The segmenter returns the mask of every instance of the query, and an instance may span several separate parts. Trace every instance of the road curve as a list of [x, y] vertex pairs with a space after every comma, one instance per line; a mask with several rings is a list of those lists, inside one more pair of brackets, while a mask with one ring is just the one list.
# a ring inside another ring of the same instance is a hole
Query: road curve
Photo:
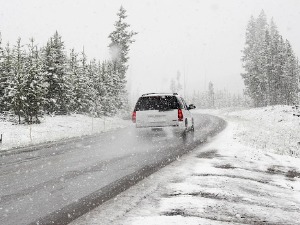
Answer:
[[147, 176], [173, 161], [179, 156], [192, 150], [211, 136], [222, 130], [226, 124], [224, 120], [210, 115], [195, 114], [195, 132], [193, 138], [190, 132], [185, 140], [172, 135], [171, 132], [159, 131], [144, 132], [141, 137], [137, 137], [133, 126], [105, 133], [95, 136], [81, 138], [39, 146], [38, 148], [28, 148], [20, 149], [18, 153], [1, 153], [0, 158], [0, 224], [10, 225], [21, 224], [66, 224], [125, 190]]

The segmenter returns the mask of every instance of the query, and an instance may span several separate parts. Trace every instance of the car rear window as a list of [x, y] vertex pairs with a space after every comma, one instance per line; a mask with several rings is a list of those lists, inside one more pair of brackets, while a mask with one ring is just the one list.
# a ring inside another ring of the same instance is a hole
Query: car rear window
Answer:
[[179, 108], [179, 104], [177, 98], [174, 96], [150, 96], [148, 97], [140, 97], [135, 107], [135, 111], [155, 110], [159, 110], [162, 111], [166, 110], [177, 109]]

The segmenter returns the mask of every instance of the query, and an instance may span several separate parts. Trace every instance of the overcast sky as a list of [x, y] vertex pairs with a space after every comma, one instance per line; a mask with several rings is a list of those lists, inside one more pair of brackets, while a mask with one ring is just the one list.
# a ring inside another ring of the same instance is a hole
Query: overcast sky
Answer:
[[185, 75], [187, 92], [207, 90], [209, 80], [213, 82], [216, 90], [225, 88], [234, 93], [241, 92], [243, 88], [243, 82], [240, 75], [242, 71], [241, 62], [242, 50], [244, 46], [246, 27], [251, 15], [257, 16], [263, 8], [269, 20], [273, 17], [281, 35], [290, 41], [297, 56], [300, 57], [300, 0], [294, 0], [157, 0], [60, 0], [0, 0], [0, 29], [3, 41], [15, 44], [18, 37], [22, 38], [23, 43], [28, 43], [29, 37], [34, 37], [37, 43], [43, 46], [56, 30], [61, 34], [67, 50], [73, 47], [79, 52], [84, 47], [88, 57], [102, 60], [109, 58], [108, 47], [109, 42], [108, 35], [114, 29], [113, 25], [117, 18], [116, 14], [121, 5], [127, 10], [127, 22], [131, 25], [131, 29], [140, 33], [135, 37], [136, 41], [131, 47], [128, 77], [130, 88], [133, 93], [155, 92], [160, 91], [165, 92], [170, 90], [170, 79], [175, 78], [178, 70], [182, 75], [181, 80], [182, 84]]

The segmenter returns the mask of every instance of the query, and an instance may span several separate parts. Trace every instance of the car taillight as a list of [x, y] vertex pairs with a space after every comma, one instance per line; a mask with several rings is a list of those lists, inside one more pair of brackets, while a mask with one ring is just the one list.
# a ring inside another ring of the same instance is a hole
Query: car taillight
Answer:
[[183, 121], [183, 113], [181, 109], [178, 109], [178, 121]]
[[136, 123], [136, 111], [133, 111], [132, 116], [132, 122], [135, 123]]

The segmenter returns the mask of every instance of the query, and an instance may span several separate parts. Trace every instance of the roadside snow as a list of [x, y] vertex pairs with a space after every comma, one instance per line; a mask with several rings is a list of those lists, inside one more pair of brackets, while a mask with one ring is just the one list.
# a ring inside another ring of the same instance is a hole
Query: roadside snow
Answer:
[[0, 121], [0, 134], [3, 134], [2, 139], [3, 137], [2, 145], [0, 142], [0, 150], [7, 150], [13, 148], [26, 146], [65, 139], [73, 137], [77, 137], [99, 133], [108, 131], [114, 129], [127, 126], [130, 122], [116, 117], [100, 118], [93, 118], [83, 115], [75, 114], [68, 116], [46, 116], [42, 119], [41, 124], [25, 125], [16, 125], [10, 122], [6, 122]]
[[262, 149], [271, 152], [284, 155], [290, 155], [296, 157], [300, 157], [300, 117], [294, 116], [292, 115], [297, 112], [290, 106], [269, 106], [271, 107], [256, 108], [244, 110], [232, 111], [232, 109], [208, 110], [198, 110], [198, 112], [214, 114], [223, 118], [228, 121], [233, 121], [239, 124], [234, 133], [235, 137], [242, 143], [249, 146]]
[[[223, 224], [300, 224], [300, 159], [291, 156], [275, 154], [271, 147], [276, 143], [267, 136], [279, 132], [283, 126], [286, 133], [288, 129], [287, 124], [291, 124], [292, 129], [299, 129], [299, 121], [295, 120], [278, 107], [278, 109], [259, 109], [221, 114], [228, 119], [228, 126], [224, 131], [204, 146], [198, 148], [190, 154], [182, 157], [168, 166], [155, 173], [101, 206], [72, 222], [71, 225], [117, 224], [127, 225], [150, 224], [154, 225], [163, 224]], [[293, 132], [286, 136], [282, 133], [280, 145], [280, 149], [285, 146], [290, 147], [299, 136], [292, 136]], [[265, 145], [252, 144], [255, 139], [267, 141]], [[289, 151], [280, 151], [281, 154], [290, 153]], [[269, 126], [268, 121], [274, 124]], [[261, 136], [256, 134], [255, 129]], [[279, 117], [282, 121], [278, 122]]]

